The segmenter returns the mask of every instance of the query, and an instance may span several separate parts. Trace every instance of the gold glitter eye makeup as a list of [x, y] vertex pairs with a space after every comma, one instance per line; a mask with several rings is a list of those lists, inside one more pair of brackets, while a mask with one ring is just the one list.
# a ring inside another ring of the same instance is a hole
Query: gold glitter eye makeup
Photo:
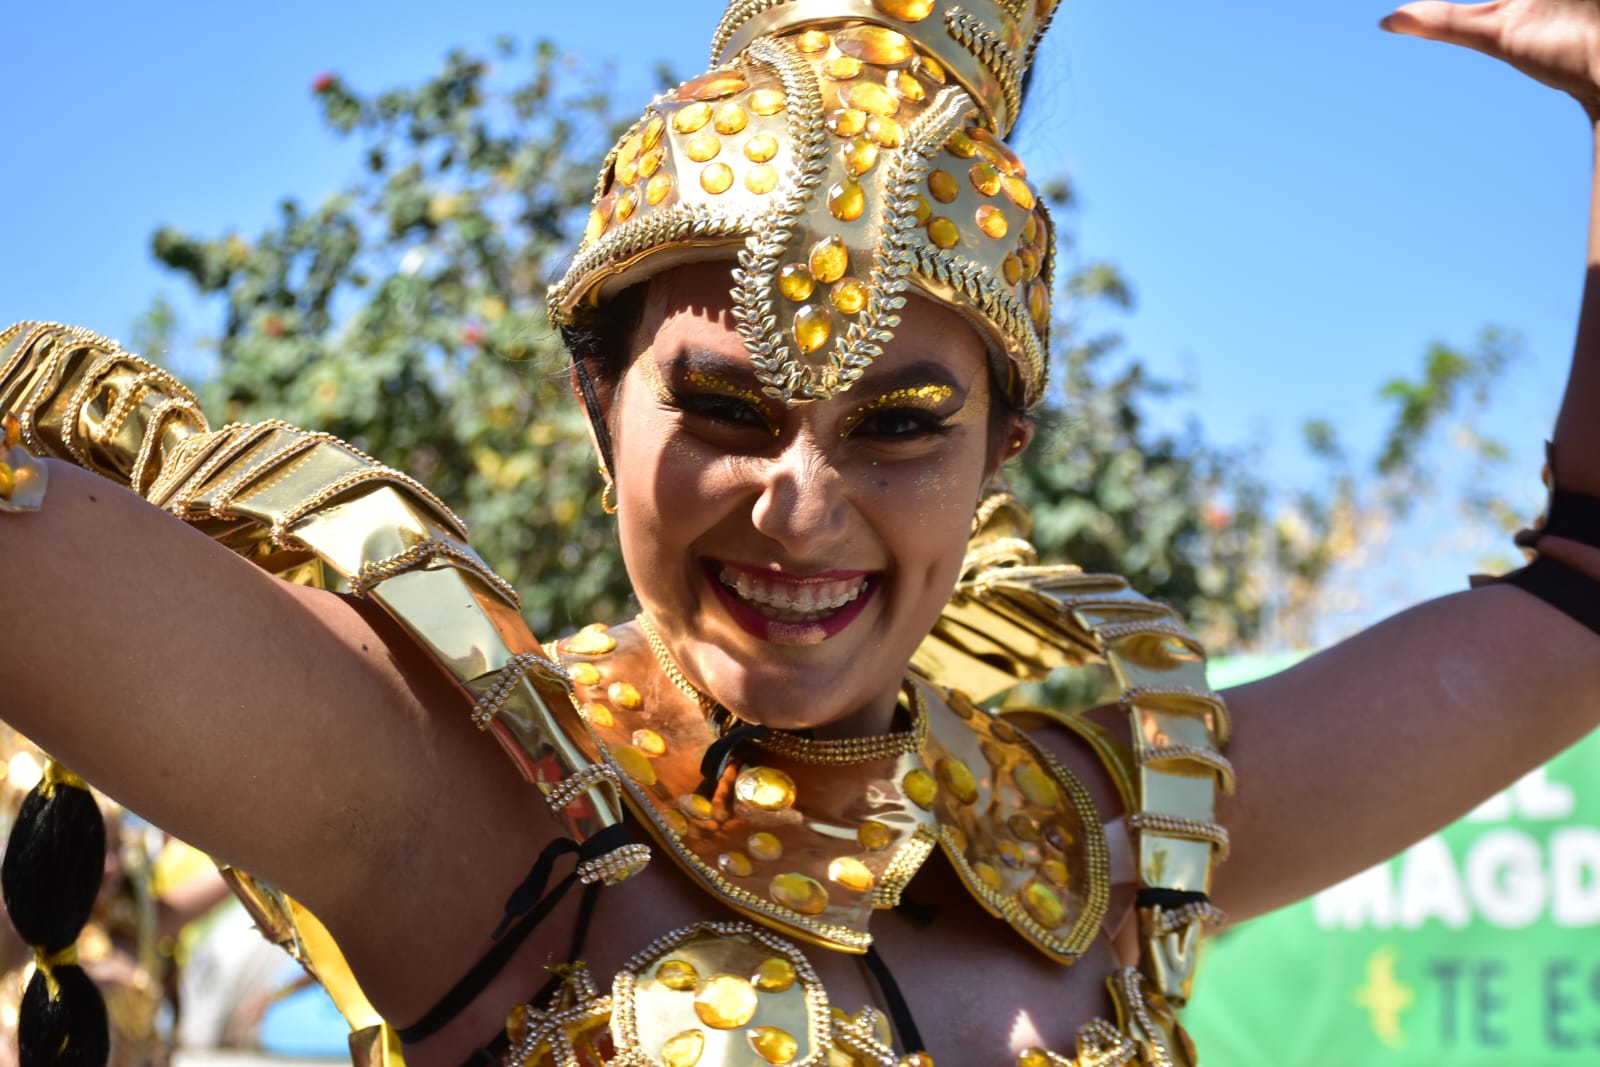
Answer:
[[939, 421], [938, 408], [949, 401], [956, 391], [949, 385], [933, 383], [892, 390], [864, 403], [849, 414], [840, 429], [839, 436], [845, 438], [855, 431], [868, 417], [881, 412], [897, 409], [909, 409], [923, 416], [932, 416]]

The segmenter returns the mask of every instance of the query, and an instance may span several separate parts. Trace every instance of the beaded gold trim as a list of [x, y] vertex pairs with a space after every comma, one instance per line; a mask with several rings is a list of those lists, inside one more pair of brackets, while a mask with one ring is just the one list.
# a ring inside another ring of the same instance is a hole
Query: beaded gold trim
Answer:
[[1134, 829], [1170, 835], [1210, 843], [1217, 852], [1215, 863], [1225, 862], [1229, 854], [1229, 836], [1226, 828], [1214, 822], [1154, 812], [1142, 811], [1129, 814], [1129, 822]]
[[944, 16], [944, 24], [951, 37], [968, 48], [988, 70], [1000, 86], [1010, 121], [1014, 122], [1021, 112], [1022, 96], [1020, 66], [1015, 55], [996, 32], [977, 17], [958, 6], [947, 9]]
[[446, 558], [470, 571], [494, 589], [511, 605], [520, 607], [520, 598], [512, 585], [493, 571], [471, 550], [456, 542], [439, 538], [429, 538], [415, 544], [401, 552], [380, 560], [364, 562], [348, 583], [351, 595], [366, 596], [377, 585], [401, 574], [428, 567], [437, 559]]
[[593, 787], [605, 783], [615, 786], [621, 782], [617, 771], [611, 764], [602, 762], [588, 764], [571, 773], [549, 788], [544, 798], [554, 812], [560, 813]]
[[544, 681], [559, 685], [571, 692], [572, 681], [562, 665], [538, 653], [524, 652], [511, 657], [499, 671], [493, 684], [477, 702], [471, 714], [472, 721], [481, 730], [486, 730], [525, 675], [532, 674]]
[[1147, 765], [1173, 760], [1186, 760], [1201, 764], [1219, 775], [1224, 793], [1232, 794], [1236, 780], [1233, 765], [1225, 756], [1213, 749], [1195, 745], [1173, 744], [1139, 749], [1137, 755], [1140, 762]]
[[[608, 884], [619, 881], [643, 868], [652, 856], [648, 845], [641, 843], [632, 843], [617, 847], [602, 855], [580, 863], [576, 869], [580, 882], [585, 885], [601, 882]], [[610, 777], [615, 780], [614, 772]]]

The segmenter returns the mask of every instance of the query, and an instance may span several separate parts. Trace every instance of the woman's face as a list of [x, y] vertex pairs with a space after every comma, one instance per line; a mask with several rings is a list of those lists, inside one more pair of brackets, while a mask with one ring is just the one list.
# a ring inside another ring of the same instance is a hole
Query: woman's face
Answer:
[[1027, 428], [1021, 421], [991, 450], [991, 398], [985, 349], [977, 332], [953, 311], [914, 297], [885, 352], [849, 390], [829, 400], [788, 406], [764, 396], [730, 314], [728, 266], [708, 264], [669, 271], [651, 282], [639, 336], [648, 341], [624, 374], [610, 415], [622, 550], [636, 594], [689, 679], [743, 719], [786, 729], [835, 726], [849, 732], [887, 729], [906, 665], [948, 599], [958, 575], [980, 491], [1000, 459], [1021, 447]]

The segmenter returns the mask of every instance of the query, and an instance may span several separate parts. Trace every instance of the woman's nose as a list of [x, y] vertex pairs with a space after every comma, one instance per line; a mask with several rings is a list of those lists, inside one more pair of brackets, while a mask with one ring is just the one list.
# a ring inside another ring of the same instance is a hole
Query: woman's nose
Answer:
[[753, 507], [752, 520], [757, 530], [780, 544], [787, 553], [798, 561], [813, 557], [844, 536], [848, 519], [841, 473], [811, 435], [803, 433], [796, 436], [784, 450], [765, 464], [760, 492]]

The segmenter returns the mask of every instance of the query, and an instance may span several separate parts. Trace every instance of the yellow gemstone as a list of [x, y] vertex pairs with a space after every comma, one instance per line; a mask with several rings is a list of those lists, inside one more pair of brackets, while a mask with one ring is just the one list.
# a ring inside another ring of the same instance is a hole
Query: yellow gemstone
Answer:
[[828, 34], [820, 30], [809, 30], [800, 34], [795, 40], [795, 46], [801, 52], [807, 54], [813, 54], [826, 51], [831, 43]]
[[675, 114], [672, 121], [673, 128], [680, 134], [689, 134], [698, 131], [712, 118], [712, 108], [710, 104], [698, 101], [689, 104]]
[[722, 99], [742, 91], [748, 87], [748, 82], [736, 72], [722, 71], [714, 71], [697, 77], [679, 88], [677, 94], [680, 99], [693, 99], [707, 101]]
[[831, 284], [843, 277], [848, 268], [849, 262], [848, 251], [842, 240], [834, 235], [815, 243], [807, 261], [814, 280], [823, 284]]
[[718, 162], [708, 165], [701, 171], [700, 184], [708, 192], [714, 194], [721, 194], [731, 187], [734, 179], [733, 171], [727, 164]]
[[830, 78], [837, 81], [849, 80], [857, 76], [860, 72], [863, 65], [861, 61], [851, 56], [841, 54], [833, 56], [823, 64], [823, 71]]
[[748, 171], [745, 178], [745, 186], [750, 192], [760, 195], [768, 194], [777, 186], [779, 174], [776, 168], [769, 164], [757, 164]]
[[645, 195], [647, 202], [653, 206], [659, 204], [670, 193], [673, 186], [673, 179], [671, 174], [663, 172], [652, 176], [646, 186]]
[[901, 1057], [897, 1062], [897, 1067], [935, 1067], [933, 1058], [927, 1052], [916, 1052]]
[[913, 68], [924, 74], [937, 83], [944, 84], [947, 80], [947, 73], [941, 64], [930, 56], [923, 55], [919, 57]]
[[573, 681], [577, 684], [591, 686], [600, 681], [601, 676], [599, 671], [592, 663], [580, 662], [569, 668], [569, 673]]
[[713, 114], [713, 126], [718, 133], [729, 135], [739, 133], [747, 126], [749, 119], [748, 113], [735, 102], [730, 101], [719, 105]]
[[978, 145], [980, 151], [1004, 173], [1021, 177], [1025, 176], [1024, 169], [1019, 158], [1007, 146], [988, 130], [982, 127], [970, 127], [968, 133]]
[[607, 689], [607, 696], [614, 705], [628, 709], [636, 709], [642, 706], [642, 697], [636, 687], [625, 681], [618, 681], [609, 685]]
[[1023, 850], [1015, 842], [1003, 841], [998, 844], [998, 850], [1002, 863], [1006, 866], [1013, 869], [1020, 869], [1027, 864], [1027, 857]]
[[918, 806], [925, 809], [931, 808], [939, 787], [933, 776], [919, 768], [907, 772], [901, 782], [902, 790], [909, 799]]
[[912, 44], [904, 34], [888, 28], [874, 25], [864, 25], [839, 32], [833, 42], [840, 53], [880, 66], [889, 66], [905, 62], [914, 56]]
[[808, 299], [813, 291], [815, 283], [808, 268], [800, 264], [789, 264], [781, 268], [778, 275], [778, 286], [781, 293], [790, 300], [798, 302]]
[[747, 840], [747, 847], [750, 854], [760, 861], [774, 861], [782, 857], [783, 851], [782, 842], [775, 834], [762, 831], [751, 834]]
[[529, 1009], [528, 1005], [517, 1005], [508, 1014], [506, 1024], [506, 1034], [514, 1042], [520, 1041], [527, 1032]]
[[634, 192], [630, 190], [623, 193], [618, 199], [615, 206], [615, 219], [619, 222], [626, 221], [633, 214], [637, 201]]
[[711, 820], [713, 814], [712, 802], [707, 798], [697, 793], [689, 793], [679, 798], [678, 805], [681, 811], [690, 818], [703, 821]]
[[927, 199], [920, 194], [912, 194], [912, 210], [913, 216], [919, 224], [925, 224], [931, 216], [932, 211], [931, 206]]
[[915, 103], [925, 99], [926, 91], [919, 79], [908, 71], [901, 70], [893, 73], [890, 79], [890, 83], [902, 99]]
[[1014, 814], [1007, 819], [1007, 826], [1011, 833], [1020, 840], [1030, 842], [1038, 841], [1040, 835], [1038, 825], [1034, 820], [1023, 814]]
[[867, 124], [866, 113], [856, 109], [844, 108], [832, 111], [824, 122], [830, 132], [841, 137], [853, 137], [863, 132]]
[[667, 959], [656, 968], [655, 977], [661, 984], [674, 991], [686, 991], [694, 989], [699, 981], [699, 975], [693, 965], [686, 961], [678, 959]]
[[643, 786], [653, 786], [657, 780], [656, 773], [648, 758], [636, 748], [628, 744], [619, 743], [609, 746], [609, 754], [628, 776]]
[[830, 880], [855, 892], [865, 892], [871, 889], [875, 880], [873, 875], [866, 865], [856, 858], [847, 856], [834, 859], [829, 865], [828, 874]]
[[770, 881], [769, 890], [772, 899], [778, 903], [806, 915], [819, 915], [828, 907], [829, 895], [826, 889], [815, 880], [803, 874], [792, 872], [777, 875]]
[[1016, 286], [1023, 278], [1023, 264], [1016, 254], [1008, 254], [1002, 262], [1002, 274], [1009, 285]]
[[633, 744], [648, 756], [655, 757], [665, 755], [667, 748], [664, 739], [655, 731], [648, 729], [635, 730], [632, 736]]
[[868, 291], [865, 285], [854, 279], [848, 278], [842, 280], [834, 285], [830, 294], [831, 303], [844, 314], [857, 314], [864, 306], [868, 296]]
[[1030, 316], [1035, 327], [1042, 331], [1048, 326], [1050, 311], [1049, 295], [1048, 288], [1041, 278], [1031, 283], [1028, 296], [1028, 300]]
[[939, 247], [947, 250], [956, 246], [960, 241], [960, 234], [959, 229], [953, 221], [941, 216], [930, 219], [927, 225], [928, 234], [933, 243]]
[[638, 157], [630, 157], [623, 161], [618, 162], [615, 175], [617, 184], [625, 186], [631, 185], [637, 181], [639, 168]]
[[1038, 253], [1031, 247], [1023, 247], [1018, 254], [1023, 266], [1023, 281], [1030, 281], [1038, 276], [1040, 268], [1040, 259]]
[[1035, 1048], [1029, 1048], [1022, 1053], [1017, 1062], [1017, 1067], [1052, 1067], [1052, 1063], [1048, 1055], [1043, 1049]]
[[590, 242], [598, 238], [605, 228], [605, 215], [597, 208], [591, 212], [585, 228], [583, 242]]
[[884, 115], [872, 116], [867, 122], [865, 133], [882, 147], [893, 148], [899, 147], [903, 143], [904, 135], [901, 126], [894, 118]]
[[830, 187], [828, 195], [828, 207], [833, 216], [842, 221], [854, 221], [860, 217], [865, 207], [865, 194], [861, 185], [852, 178]]
[[602, 704], [590, 702], [583, 705], [581, 709], [582, 717], [597, 728], [608, 728], [614, 725], [614, 717], [609, 708]]
[[600, 655], [608, 653], [616, 647], [616, 641], [606, 631], [604, 624], [592, 624], [577, 632], [565, 642], [566, 651], [581, 655]]
[[795, 802], [795, 783], [787, 774], [774, 768], [755, 766], [740, 772], [735, 783], [735, 793], [738, 798], [762, 810], [777, 811], [788, 809]]
[[746, 978], [729, 974], [718, 974], [705, 981], [695, 994], [694, 1006], [697, 1016], [709, 1026], [722, 1031], [745, 1026], [754, 1015], [758, 1006], [757, 992]]
[[659, 145], [640, 156], [639, 164], [639, 175], [648, 179], [657, 172], [665, 158], [665, 148]]
[[1046, 929], [1056, 929], [1066, 921], [1066, 907], [1053, 889], [1039, 881], [1035, 880], [1029, 882], [1019, 895], [1024, 908], [1033, 919]]
[[710, 131], [703, 131], [691, 137], [685, 146], [685, 155], [694, 162], [706, 162], [714, 158], [719, 154], [721, 147], [721, 142], [717, 135]]
[[787, 960], [780, 957], [769, 957], [758, 966], [752, 983], [762, 992], [784, 992], [793, 986], [797, 978], [794, 966]]
[[655, 147], [660, 141], [665, 129], [665, 122], [659, 115], [653, 115], [642, 132], [639, 142], [639, 151], [647, 151]]
[[681, 1032], [667, 1039], [663, 1044], [661, 1050], [661, 1062], [667, 1067], [695, 1067], [703, 1054], [705, 1043], [705, 1034], [700, 1029], [690, 1029]]
[[1039, 223], [1037, 214], [1030, 213], [1023, 226], [1021, 233], [1022, 242], [1028, 245], [1034, 244], [1038, 236]]
[[1044, 836], [1047, 843], [1060, 851], [1064, 852], [1075, 843], [1075, 835], [1058, 824], [1053, 824], [1046, 828]]
[[840, 99], [851, 107], [859, 109], [871, 115], [881, 116], [894, 114], [899, 109], [899, 100], [883, 85], [869, 81], [861, 81], [846, 88], [840, 95]]
[[999, 891], [1002, 887], [1002, 880], [997, 870], [987, 863], [980, 861], [972, 865], [974, 873], [982, 884], [995, 891]]
[[996, 718], [989, 725], [990, 731], [996, 738], [1005, 743], [1011, 744], [1017, 742], [1020, 736], [1014, 727], [1002, 719]]
[[1040, 872], [1046, 880], [1059, 886], [1066, 886], [1070, 880], [1070, 874], [1066, 865], [1058, 860], [1051, 859], [1043, 862], [1039, 868]]
[[778, 142], [774, 136], [766, 134], [756, 134], [747, 141], [744, 150], [745, 157], [753, 162], [762, 163], [769, 161], [776, 155], [778, 148]]
[[873, 0], [873, 6], [885, 14], [905, 22], [916, 22], [926, 18], [932, 13], [936, 0]]
[[869, 171], [875, 164], [880, 150], [877, 144], [864, 138], [854, 140], [844, 149], [843, 157], [847, 173], [856, 178]]
[[752, 863], [748, 856], [738, 851], [730, 851], [720, 855], [718, 861], [719, 865], [724, 872], [734, 877], [747, 877], [752, 873], [753, 867]]
[[772, 116], [783, 110], [786, 102], [784, 95], [781, 91], [773, 89], [759, 89], [750, 94], [747, 101], [750, 110], [760, 116]]
[[928, 174], [927, 185], [934, 199], [942, 203], [949, 203], [955, 200], [959, 194], [959, 186], [955, 178], [945, 170], [937, 169]]
[[1036, 204], [1036, 198], [1032, 189], [1025, 180], [1012, 176], [1005, 176], [1002, 183], [1007, 196], [1018, 206], [1025, 210], [1032, 211]]
[[992, 239], [1001, 239], [1007, 234], [1008, 224], [1003, 212], [993, 205], [986, 204], [979, 207], [976, 214], [976, 219], [979, 229]]
[[1012, 772], [1015, 783], [1027, 801], [1035, 806], [1050, 810], [1056, 809], [1060, 804], [1060, 794], [1057, 784], [1049, 774], [1032, 761], [1017, 766]]
[[991, 163], [979, 163], [972, 166], [969, 171], [969, 178], [975, 189], [985, 196], [994, 196], [999, 193], [1002, 187], [1002, 176], [997, 168]]
[[789, 1032], [774, 1026], [756, 1026], [747, 1031], [747, 1038], [751, 1047], [769, 1064], [784, 1065], [789, 1064], [797, 1054], [799, 1046], [797, 1041]]
[[963, 761], [953, 758], [946, 758], [938, 761], [936, 771], [940, 784], [946, 789], [962, 804], [973, 804], [978, 799], [978, 788], [971, 770]]
[[682, 813], [671, 808], [658, 813], [658, 820], [673, 834], [680, 837], [686, 835], [689, 829], [689, 822]]
[[946, 142], [944, 146], [949, 153], [960, 158], [969, 159], [977, 155], [978, 147], [966, 134], [960, 131], [955, 131]]
[[797, 310], [794, 317], [793, 331], [796, 342], [802, 351], [807, 353], [815, 351], [827, 343], [832, 331], [832, 323], [828, 312], [819, 305], [807, 304]]

